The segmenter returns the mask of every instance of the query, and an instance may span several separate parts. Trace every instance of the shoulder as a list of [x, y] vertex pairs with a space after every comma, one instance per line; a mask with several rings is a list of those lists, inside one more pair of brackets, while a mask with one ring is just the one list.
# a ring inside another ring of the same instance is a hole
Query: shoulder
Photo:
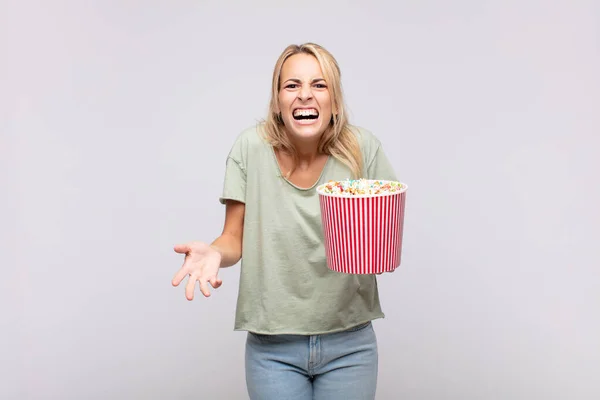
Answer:
[[242, 130], [236, 137], [233, 142], [229, 155], [229, 157], [239, 162], [243, 162], [247, 161], [248, 155], [267, 145], [267, 143], [263, 134], [262, 124], [258, 123]]
[[349, 127], [355, 134], [359, 140], [362, 145], [380, 145], [380, 142], [376, 135], [370, 130], [364, 127], [355, 125], [349, 125]]
[[266, 143], [265, 138], [263, 132], [263, 127], [261, 123], [257, 123], [242, 130], [237, 136], [234, 142], [234, 146], [252, 146], [263, 145]]
[[373, 132], [366, 128], [360, 126], [350, 125], [349, 129], [355, 134], [359, 144], [361, 151], [366, 162], [369, 162], [376, 155], [377, 151], [381, 146], [381, 142], [378, 138]]

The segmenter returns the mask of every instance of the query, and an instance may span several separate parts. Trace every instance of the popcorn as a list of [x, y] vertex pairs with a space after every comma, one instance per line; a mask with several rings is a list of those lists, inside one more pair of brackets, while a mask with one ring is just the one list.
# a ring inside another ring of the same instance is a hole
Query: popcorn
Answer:
[[330, 181], [315, 188], [319, 198], [327, 264], [329, 269], [336, 272], [350, 274], [378, 274], [395, 270], [401, 264], [405, 205], [408, 186], [401, 182], [382, 180], [359, 179], [355, 180]]
[[323, 185], [319, 186], [318, 191], [324, 194], [348, 196], [365, 196], [382, 195], [398, 193], [403, 191], [405, 187], [402, 183], [393, 181], [376, 180], [358, 179], [359, 180], [330, 181]]

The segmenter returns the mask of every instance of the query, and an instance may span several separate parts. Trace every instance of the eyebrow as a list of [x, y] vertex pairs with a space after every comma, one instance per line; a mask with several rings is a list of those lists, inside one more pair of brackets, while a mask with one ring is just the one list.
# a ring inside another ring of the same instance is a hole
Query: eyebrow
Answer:
[[[290, 78], [285, 81], [284, 84], [289, 82], [300, 83], [301, 83], [301, 80], [296, 78]], [[312, 83], [320, 82], [321, 81], [325, 81], [325, 79], [323, 78], [316, 78], [312, 80]]]

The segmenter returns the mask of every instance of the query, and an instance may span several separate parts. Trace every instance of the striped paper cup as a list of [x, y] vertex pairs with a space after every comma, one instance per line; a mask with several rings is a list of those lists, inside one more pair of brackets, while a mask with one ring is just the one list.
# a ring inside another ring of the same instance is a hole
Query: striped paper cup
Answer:
[[[401, 264], [401, 258], [405, 205], [407, 185], [397, 182], [403, 185], [401, 189], [393, 193], [369, 195], [333, 194], [325, 192], [326, 183], [316, 188], [319, 197], [326, 250], [327, 265], [333, 271], [350, 274], [376, 274], [393, 271]], [[391, 182], [378, 180], [377, 182]], [[365, 182], [374, 182], [372, 179]]]

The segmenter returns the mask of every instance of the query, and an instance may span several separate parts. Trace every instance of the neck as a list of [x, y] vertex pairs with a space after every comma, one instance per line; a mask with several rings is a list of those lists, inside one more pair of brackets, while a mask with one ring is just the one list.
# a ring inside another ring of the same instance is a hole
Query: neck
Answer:
[[309, 165], [319, 157], [318, 147], [318, 143], [319, 139], [311, 141], [293, 141], [292, 143], [296, 151], [297, 160], [299, 165]]

